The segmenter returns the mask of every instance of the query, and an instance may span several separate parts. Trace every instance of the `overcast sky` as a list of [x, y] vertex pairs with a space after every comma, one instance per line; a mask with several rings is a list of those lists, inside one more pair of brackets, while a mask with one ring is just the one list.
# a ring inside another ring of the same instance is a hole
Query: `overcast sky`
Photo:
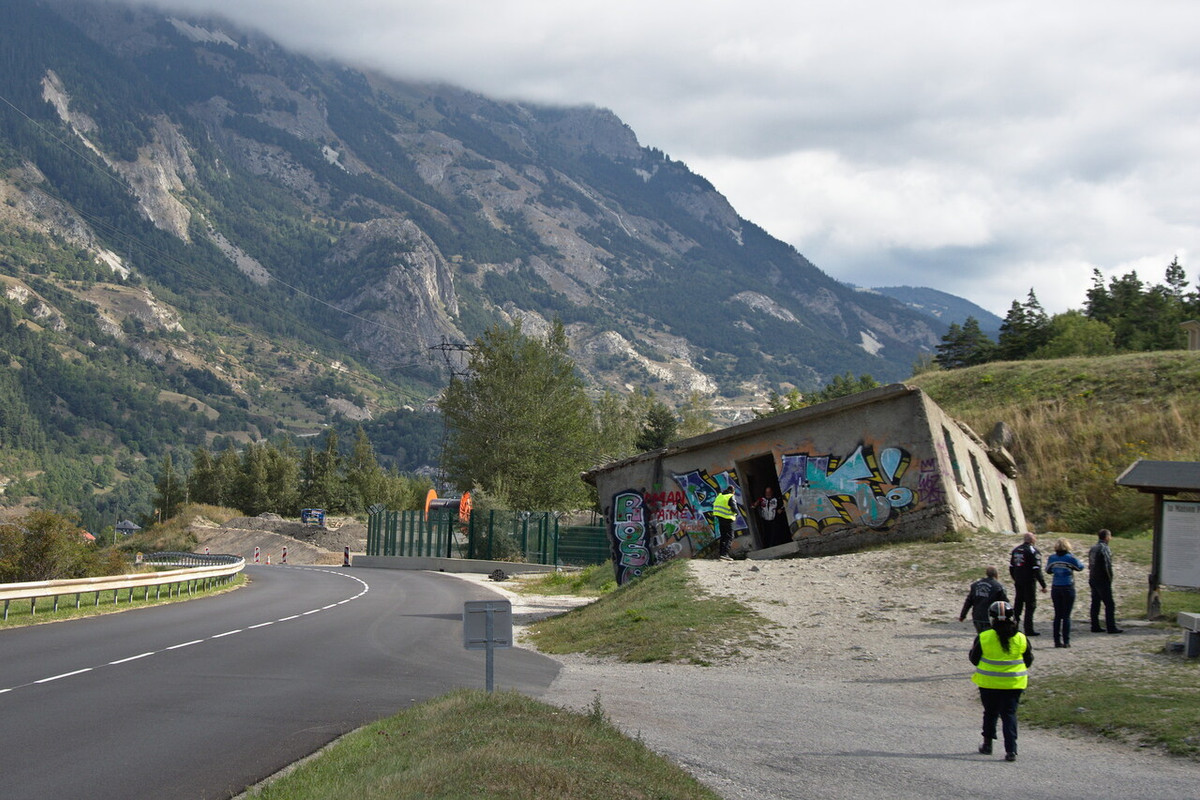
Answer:
[[830, 276], [862, 286], [928, 285], [969, 299], [1000, 315], [1032, 288], [1050, 313], [1081, 307], [1095, 267], [1108, 277], [1136, 270], [1142, 279], [1161, 284], [1165, 265], [1177, 255], [1195, 284], [1200, 271], [1200, 128], [1200, 2], [1043, 0], [886, 2], [882, 0], [604, 0], [157, 0], [158, 7], [217, 13], [265, 32], [287, 46], [407, 77], [444, 80], [497, 98], [606, 107], [632, 127], [643, 145], [657, 148], [709, 179], [743, 216], [794, 246]]

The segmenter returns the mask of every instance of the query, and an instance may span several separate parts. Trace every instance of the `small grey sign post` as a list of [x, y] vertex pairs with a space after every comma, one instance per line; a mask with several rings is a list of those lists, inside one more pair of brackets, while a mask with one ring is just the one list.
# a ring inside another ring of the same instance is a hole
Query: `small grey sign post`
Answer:
[[512, 648], [512, 622], [511, 603], [507, 600], [495, 600], [493, 601], [468, 601], [464, 603], [463, 620], [464, 648], [470, 650], [486, 649], [486, 688], [489, 693], [493, 692], [494, 680], [494, 649], [498, 647]]

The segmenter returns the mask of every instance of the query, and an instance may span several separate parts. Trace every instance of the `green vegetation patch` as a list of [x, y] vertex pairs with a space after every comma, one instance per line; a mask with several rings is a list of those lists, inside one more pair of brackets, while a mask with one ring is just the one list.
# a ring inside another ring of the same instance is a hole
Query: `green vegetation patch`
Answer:
[[597, 702], [588, 713], [578, 713], [542, 703], [513, 692], [487, 693], [463, 690], [423, 703], [344, 737], [325, 752], [246, 796], [266, 800], [385, 800], [454, 798], [590, 800], [596, 798], [703, 798], [713, 800], [719, 797], [678, 767], [652, 752], [641, 742], [627, 738], [610, 723]]
[[542, 653], [578, 653], [615, 657], [628, 662], [682, 662], [706, 665], [716, 659], [737, 655], [743, 647], [767, 647], [765, 632], [770, 623], [747, 606], [733, 599], [705, 595], [689, 572], [686, 560], [679, 559], [651, 569], [639, 579], [618, 588], [591, 604], [534, 624], [530, 629], [532, 640]]
[[1031, 724], [1046, 728], [1073, 729], [1117, 740], [1159, 746], [1176, 755], [1195, 757], [1200, 756], [1200, 685], [1197, 679], [1200, 666], [1193, 661], [1173, 667], [1149, 681], [1140, 680], [1137, 674], [1124, 673], [1117, 679], [1105, 669], [1082, 675], [1040, 677], [1027, 694], [1022, 704], [1021, 716]]
[[613, 566], [610, 560], [602, 564], [589, 566], [577, 571], [565, 571], [548, 573], [525, 579], [515, 583], [510, 587], [521, 593], [547, 595], [570, 595], [590, 597], [609, 593], [617, 588]]

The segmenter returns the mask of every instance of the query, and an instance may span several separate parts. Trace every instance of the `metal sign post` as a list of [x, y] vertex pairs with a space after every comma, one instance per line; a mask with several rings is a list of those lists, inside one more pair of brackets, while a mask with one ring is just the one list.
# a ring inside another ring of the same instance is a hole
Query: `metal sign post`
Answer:
[[486, 689], [490, 693], [494, 690], [494, 649], [498, 647], [512, 648], [512, 620], [511, 603], [507, 600], [495, 600], [493, 601], [468, 601], [464, 603], [463, 626], [464, 648], [470, 650], [486, 649]]

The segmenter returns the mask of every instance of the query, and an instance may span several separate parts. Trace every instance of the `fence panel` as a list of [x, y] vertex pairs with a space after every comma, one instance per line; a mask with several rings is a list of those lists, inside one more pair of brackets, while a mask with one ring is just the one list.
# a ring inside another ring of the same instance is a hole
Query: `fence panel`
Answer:
[[434, 510], [427, 515], [421, 510], [407, 511], [380, 511], [370, 515], [368, 523], [367, 555], [465, 558], [539, 564], [579, 566], [602, 563], [610, 558], [606, 529], [602, 526], [575, 526], [560, 529], [558, 515], [553, 512], [492, 510], [485, 513], [472, 513], [467, 524], [460, 523], [454, 510]]

